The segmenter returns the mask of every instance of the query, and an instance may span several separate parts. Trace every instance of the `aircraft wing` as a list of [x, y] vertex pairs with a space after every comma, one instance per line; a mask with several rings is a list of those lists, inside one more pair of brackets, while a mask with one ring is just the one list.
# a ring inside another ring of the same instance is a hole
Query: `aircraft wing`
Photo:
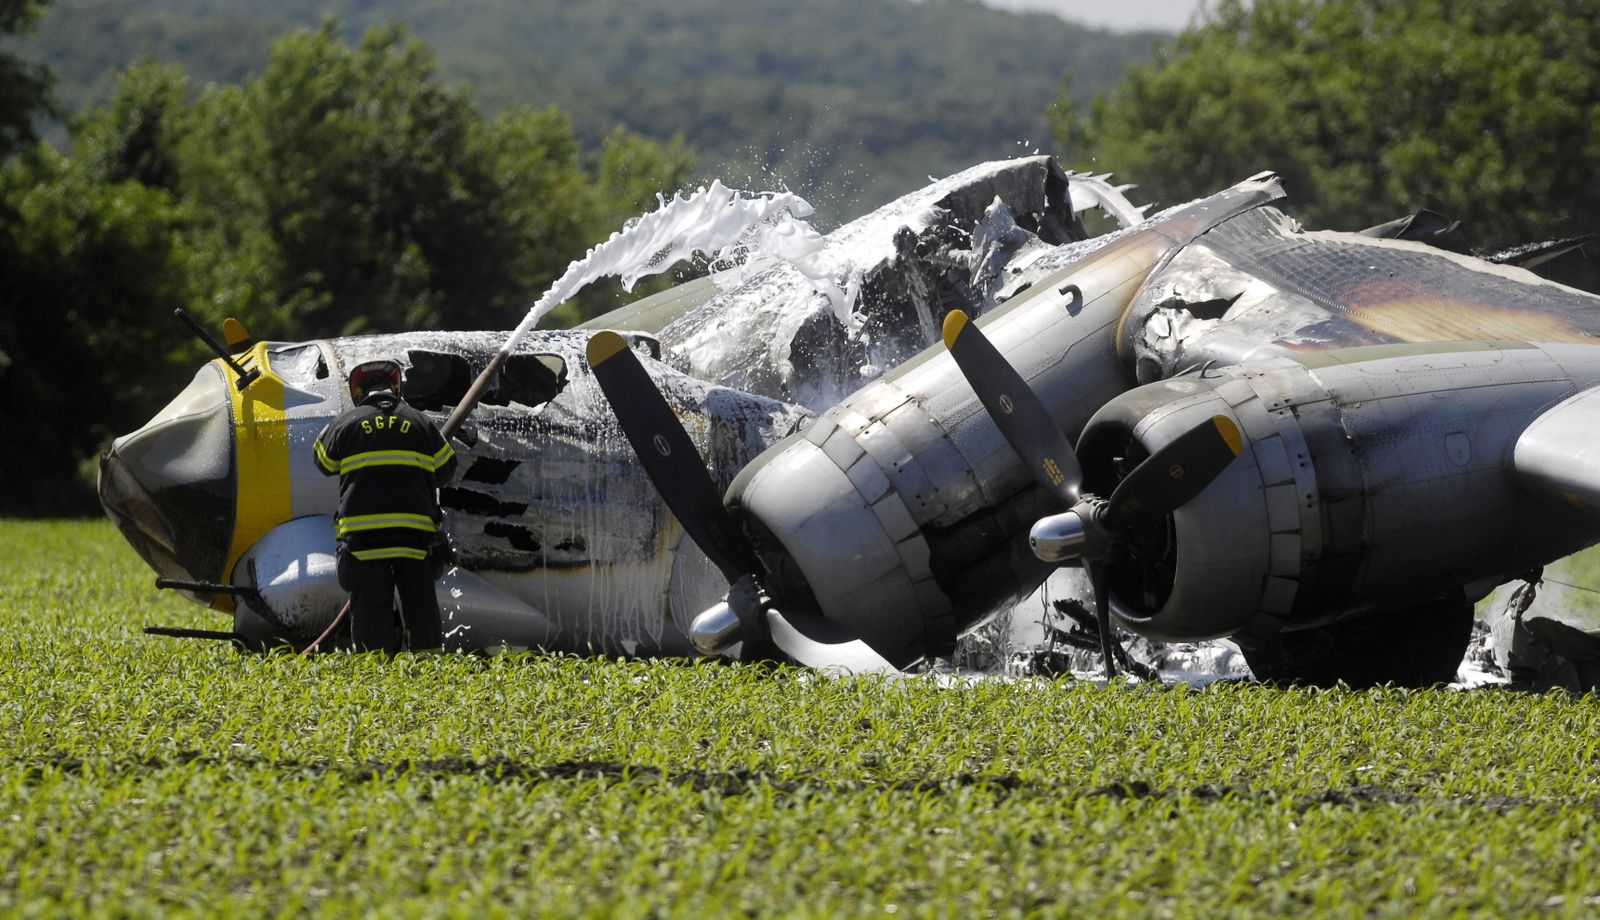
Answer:
[[1134, 358], [1142, 383], [1212, 364], [1235, 364], [1266, 355], [1385, 344], [1461, 341], [1515, 341], [1594, 344], [1600, 331], [1600, 297], [1545, 280], [1525, 269], [1496, 264], [1419, 243], [1331, 231], [1306, 231], [1273, 207], [1261, 205], [1220, 224], [1189, 244], [1151, 277], [1130, 307], [1119, 337], [1119, 349]]

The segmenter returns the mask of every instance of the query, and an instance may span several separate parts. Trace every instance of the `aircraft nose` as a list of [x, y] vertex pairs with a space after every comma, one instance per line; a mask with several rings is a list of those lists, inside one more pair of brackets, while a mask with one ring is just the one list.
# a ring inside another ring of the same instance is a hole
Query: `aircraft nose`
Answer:
[[203, 366], [189, 385], [141, 429], [117, 439], [100, 460], [98, 491], [104, 510], [134, 548], [161, 577], [190, 581], [221, 582], [234, 526], [235, 484], [230, 396], [227, 379], [216, 365]]

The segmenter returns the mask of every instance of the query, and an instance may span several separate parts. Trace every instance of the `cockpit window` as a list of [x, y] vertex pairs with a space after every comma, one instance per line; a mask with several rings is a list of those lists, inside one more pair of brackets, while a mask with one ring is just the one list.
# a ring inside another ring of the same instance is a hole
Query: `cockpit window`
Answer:
[[471, 383], [472, 376], [465, 358], [459, 355], [417, 350], [407, 352], [409, 366], [404, 373], [402, 385], [402, 396], [414, 408], [425, 411], [436, 411], [458, 404], [464, 396]]
[[512, 355], [505, 364], [491, 394], [485, 397], [485, 402], [496, 405], [504, 405], [514, 402], [529, 406], [538, 406], [552, 399], [564, 389], [567, 379], [565, 362], [556, 355]]
[[[411, 366], [405, 371], [401, 395], [415, 408], [426, 411], [437, 411], [460, 404], [472, 382], [473, 375], [465, 358], [459, 355], [411, 349], [406, 355]], [[567, 382], [566, 364], [559, 356], [545, 354], [523, 354], [509, 357], [498, 376], [481, 398], [482, 404], [504, 406], [513, 402], [528, 406], [537, 406], [549, 401], [563, 390]]]
[[313, 343], [268, 348], [268, 359], [273, 372], [290, 386], [305, 387], [320, 379], [329, 377], [329, 370], [321, 348]]

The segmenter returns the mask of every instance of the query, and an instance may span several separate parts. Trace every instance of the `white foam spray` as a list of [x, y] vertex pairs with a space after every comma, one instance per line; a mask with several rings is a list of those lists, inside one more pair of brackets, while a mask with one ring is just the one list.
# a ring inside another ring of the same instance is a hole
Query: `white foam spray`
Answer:
[[864, 320], [853, 312], [862, 284], [862, 269], [852, 265], [837, 266], [838, 258], [830, 260], [824, 251], [826, 239], [806, 222], [786, 215], [775, 221], [756, 243], [738, 254], [741, 258], [711, 264], [716, 284], [723, 290], [731, 290], [765, 271], [786, 265], [800, 274], [816, 292], [826, 299], [839, 322], [854, 336]]
[[[734, 266], [753, 253], [772, 251], [802, 257], [820, 247], [821, 237], [802, 220], [814, 213], [810, 204], [793, 193], [750, 193], [728, 188], [716, 181], [686, 197], [675, 194], [669, 202], [658, 194], [659, 209], [635, 219], [569, 266], [564, 274], [543, 294], [508, 338], [500, 352], [510, 354], [523, 336], [542, 318], [592, 281], [611, 275], [620, 276], [623, 288], [630, 291], [639, 279], [665, 271], [699, 253], [711, 259], [713, 268]], [[812, 237], [817, 243], [807, 248]]]

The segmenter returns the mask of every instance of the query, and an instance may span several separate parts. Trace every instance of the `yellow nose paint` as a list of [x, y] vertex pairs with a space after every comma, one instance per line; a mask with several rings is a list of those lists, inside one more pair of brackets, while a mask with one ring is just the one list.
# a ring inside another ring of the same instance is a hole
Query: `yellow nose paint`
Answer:
[[[245, 551], [272, 528], [290, 519], [292, 513], [289, 468], [289, 448], [283, 380], [271, 370], [266, 343], [258, 343], [241, 362], [246, 368], [257, 367], [262, 373], [241, 393], [233, 384], [234, 377], [225, 366], [220, 368], [230, 381], [236, 490], [235, 523], [224, 572], [224, 581], [232, 582], [234, 567]], [[219, 594], [213, 604], [214, 609], [232, 611], [233, 597]]]

